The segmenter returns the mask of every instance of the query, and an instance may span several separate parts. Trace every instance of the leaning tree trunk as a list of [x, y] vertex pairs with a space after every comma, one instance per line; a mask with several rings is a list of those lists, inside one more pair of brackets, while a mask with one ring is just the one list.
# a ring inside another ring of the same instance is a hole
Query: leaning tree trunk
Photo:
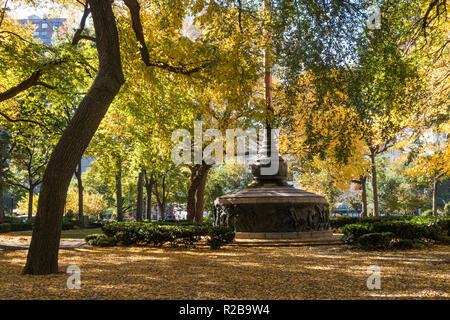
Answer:
[[362, 200], [362, 213], [363, 217], [367, 217], [368, 213], [367, 198], [367, 193], [366, 182], [367, 178], [365, 176], [361, 176], [360, 181], [361, 181], [361, 185], [362, 195], [361, 194]]
[[137, 188], [137, 200], [136, 219], [139, 223], [140, 222], [142, 221], [143, 203], [143, 190], [144, 178], [142, 170], [141, 172], [139, 172]]
[[90, 6], [94, 24], [99, 64], [97, 75], [88, 92], [81, 102], [68, 126], [62, 135], [52, 154], [44, 174], [38, 205], [36, 220], [26, 264], [23, 274], [49, 274], [58, 272], [58, 254], [64, 208], [67, 192], [73, 173], [83, 154], [113, 100], [119, 91], [124, 81], [121, 64], [118, 34], [110, 1], [96, 0], [87, 0]]
[[372, 189], [373, 207], [373, 215], [378, 217], [379, 211], [378, 193], [377, 186], [377, 178], [376, 165], [375, 158], [376, 154], [375, 150], [371, 148], [370, 150], [371, 168]]
[[78, 185], [78, 218], [80, 222], [84, 225], [84, 212], [83, 208], [84, 206], [83, 195], [84, 187], [83, 189], [82, 178], [82, 172], [81, 161], [80, 161], [77, 168], [76, 172], [76, 176]]
[[118, 171], [115, 177], [116, 181], [116, 197], [117, 217], [117, 221], [123, 221], [123, 206], [122, 187], [122, 174], [121, 165], [119, 162], [119, 166]]
[[434, 174], [433, 178], [433, 182], [432, 199], [432, 212], [433, 216], [437, 216], [437, 199], [438, 185], [438, 181], [437, 176], [438, 175]]
[[30, 189], [28, 191], [28, 220], [31, 221], [33, 213], [33, 203], [34, 191], [34, 187], [32, 186], [30, 186]]

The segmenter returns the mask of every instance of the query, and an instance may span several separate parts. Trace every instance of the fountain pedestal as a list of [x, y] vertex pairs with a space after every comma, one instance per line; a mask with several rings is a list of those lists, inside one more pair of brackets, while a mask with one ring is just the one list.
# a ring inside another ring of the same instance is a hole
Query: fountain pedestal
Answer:
[[237, 238], [258, 239], [289, 239], [312, 240], [328, 240], [334, 236], [329, 228], [329, 206], [325, 197], [296, 188], [287, 184], [287, 166], [284, 160], [277, 156], [279, 165], [276, 173], [264, 176], [262, 168], [268, 167], [274, 159], [270, 157], [271, 143], [266, 143], [262, 151], [265, 156], [260, 156], [251, 166], [255, 180], [248, 188], [219, 197], [215, 200], [213, 213], [214, 225], [234, 226]]

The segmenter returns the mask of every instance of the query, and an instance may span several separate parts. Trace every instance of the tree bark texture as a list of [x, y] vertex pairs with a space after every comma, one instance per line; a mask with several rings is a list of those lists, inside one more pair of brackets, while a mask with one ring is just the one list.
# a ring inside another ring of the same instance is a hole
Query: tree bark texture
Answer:
[[49, 274], [58, 272], [58, 254], [64, 208], [69, 185], [74, 171], [108, 109], [124, 82], [121, 64], [118, 35], [115, 20], [110, 1], [96, 0], [88, 0], [92, 14], [96, 37], [96, 43], [99, 61], [98, 73], [89, 90], [81, 102], [68, 126], [62, 135], [52, 154], [44, 174], [39, 200], [36, 219], [26, 263], [23, 274]]

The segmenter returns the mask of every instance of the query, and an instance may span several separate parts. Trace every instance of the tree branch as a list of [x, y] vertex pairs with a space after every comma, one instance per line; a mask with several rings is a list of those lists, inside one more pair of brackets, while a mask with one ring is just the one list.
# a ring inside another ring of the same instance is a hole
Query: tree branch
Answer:
[[149, 66], [150, 60], [148, 49], [146, 45], [143, 30], [142, 24], [140, 18], [140, 6], [137, 0], [124, 0], [125, 5], [127, 6], [130, 12], [132, 23], [132, 27], [135, 34], [136, 38], [140, 45], [139, 49], [142, 60], [146, 66]]
[[78, 28], [75, 33], [71, 43], [73, 46], [77, 45], [80, 40], [87, 36], [82, 36], [81, 34], [83, 31], [84, 30], [87, 18], [89, 16], [90, 12], [90, 10], [88, 4], [87, 4], [85, 5], [84, 6], [84, 11]]
[[43, 74], [45, 69], [49, 66], [55, 66], [63, 63], [66, 59], [60, 59], [45, 64], [39, 69], [33, 72], [30, 77], [27, 78], [17, 85], [1, 93], [0, 94], [0, 102], [14, 97], [20, 93], [28, 89], [37, 84], [39, 80]]
[[11, 118], [6, 114], [2, 112], [0, 112], [0, 116], [4, 117], [7, 121], [15, 123], [18, 122], [23, 122], [32, 123], [37, 125], [43, 128], [49, 132], [53, 132], [45, 125], [37, 121], [29, 119], [21, 119], [23, 118], [15, 119]]
[[203, 63], [196, 67], [191, 68], [187, 69], [185, 65], [175, 66], [169, 64], [165, 62], [151, 62], [149, 52], [145, 41], [142, 24], [140, 18], [140, 8], [139, 4], [137, 0], [124, 0], [125, 4], [128, 8], [130, 12], [132, 23], [132, 27], [134, 31], [136, 38], [139, 43], [139, 48], [141, 59], [146, 66], [151, 66], [163, 69], [172, 72], [185, 75], [189, 75], [199, 71], [204, 68], [212, 64], [212, 61], [203, 62]]
[[4, 92], [0, 93], [0, 102], [11, 98], [15, 96], [21, 92], [26, 90], [31, 87], [35, 85], [41, 76], [42, 76], [43, 72], [42, 70], [38, 70], [34, 72], [33, 72], [30, 77], [26, 79], [17, 85], [9, 89]]

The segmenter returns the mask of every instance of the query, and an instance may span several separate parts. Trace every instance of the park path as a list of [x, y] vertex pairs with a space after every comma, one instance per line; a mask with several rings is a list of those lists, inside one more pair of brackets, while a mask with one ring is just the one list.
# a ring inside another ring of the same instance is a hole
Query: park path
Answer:
[[[28, 250], [30, 242], [17, 241], [11, 240], [9, 241], [0, 241], [0, 250]], [[60, 249], [68, 249], [79, 248], [87, 245], [85, 241], [82, 239], [66, 239], [60, 241]]]

